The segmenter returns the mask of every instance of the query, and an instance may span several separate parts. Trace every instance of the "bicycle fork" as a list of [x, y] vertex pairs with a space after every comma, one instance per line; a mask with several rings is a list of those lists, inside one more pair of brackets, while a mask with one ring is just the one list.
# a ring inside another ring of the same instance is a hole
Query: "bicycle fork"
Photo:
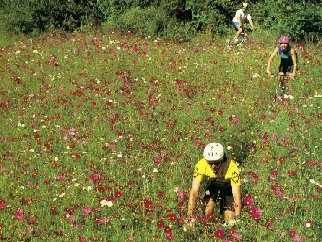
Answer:
[[286, 93], [287, 95], [287, 88], [285, 84], [285, 81], [283, 80], [279, 80], [279, 82], [278, 86], [275, 90], [275, 98], [278, 98], [284, 96]]

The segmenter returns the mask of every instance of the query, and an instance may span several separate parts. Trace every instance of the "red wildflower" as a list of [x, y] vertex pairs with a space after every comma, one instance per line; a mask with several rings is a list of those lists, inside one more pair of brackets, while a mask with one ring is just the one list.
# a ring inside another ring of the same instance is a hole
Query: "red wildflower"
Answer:
[[312, 197], [314, 199], [318, 199], [319, 196], [317, 194], [313, 194]]
[[276, 170], [272, 170], [271, 173], [271, 175], [275, 176], [278, 175], [278, 171]]
[[294, 238], [296, 234], [296, 231], [295, 230], [291, 230], [289, 233], [289, 236], [292, 238]]
[[163, 220], [159, 219], [157, 222], [157, 226], [158, 228], [162, 228], [164, 225], [164, 224]]
[[168, 234], [172, 234], [172, 228], [171, 230], [170, 226], [166, 226], [164, 230], [164, 232]]
[[219, 238], [217, 239], [223, 238], [225, 234], [224, 230], [219, 230], [215, 231], [215, 238]]
[[172, 235], [170, 235], [165, 238], [170, 241], [174, 239], [174, 236]]
[[170, 220], [175, 221], [177, 218], [176, 214], [167, 214], [166, 217]]
[[285, 161], [285, 157], [280, 157], [279, 160], [280, 163], [284, 163]]
[[0, 210], [4, 209], [6, 206], [6, 200], [5, 200], [1, 198], [0, 199]]
[[123, 196], [123, 194], [121, 192], [117, 191], [115, 193], [115, 198], [119, 198]]
[[244, 199], [244, 204], [249, 207], [252, 207], [254, 204], [254, 200], [249, 196], [245, 196]]
[[177, 207], [181, 207], [185, 204], [185, 200], [181, 200], [177, 205]]

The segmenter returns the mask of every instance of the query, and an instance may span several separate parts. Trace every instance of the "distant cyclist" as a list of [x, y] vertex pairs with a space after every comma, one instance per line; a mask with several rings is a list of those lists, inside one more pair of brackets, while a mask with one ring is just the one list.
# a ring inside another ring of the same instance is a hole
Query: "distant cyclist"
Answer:
[[206, 189], [203, 200], [206, 205], [205, 215], [212, 215], [217, 202], [219, 204], [221, 213], [224, 217], [226, 223], [234, 223], [240, 219], [241, 208], [242, 204], [241, 199], [241, 183], [239, 174], [239, 170], [236, 163], [232, 160], [227, 159], [222, 145], [218, 143], [210, 143], [204, 148], [203, 157], [196, 165], [194, 171], [192, 185], [191, 187], [188, 205], [188, 215], [195, 219], [194, 215], [201, 185], [201, 182], [206, 182]]
[[272, 62], [275, 57], [278, 53], [281, 57], [281, 61], [278, 69], [279, 73], [279, 80], [281, 80], [282, 76], [286, 75], [287, 71], [291, 73], [289, 75], [291, 79], [293, 79], [295, 75], [297, 67], [297, 58], [295, 49], [289, 44], [290, 40], [288, 36], [281, 36], [279, 39], [279, 46], [275, 48], [268, 61], [267, 70], [267, 74], [271, 76], [270, 67]]
[[237, 31], [236, 35], [236, 39], [238, 39], [241, 34], [244, 30], [244, 25], [247, 19], [251, 25], [253, 31], [255, 31], [255, 26], [251, 16], [248, 12], [247, 9], [248, 9], [248, 5], [247, 3], [243, 3], [242, 8], [236, 11], [236, 13], [232, 21], [232, 24], [236, 31]]

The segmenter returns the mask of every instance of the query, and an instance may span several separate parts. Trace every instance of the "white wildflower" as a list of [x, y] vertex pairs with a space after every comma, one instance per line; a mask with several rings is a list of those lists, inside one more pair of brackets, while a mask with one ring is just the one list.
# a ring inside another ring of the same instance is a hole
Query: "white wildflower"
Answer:
[[58, 196], [61, 198], [63, 198], [65, 195], [65, 193], [63, 193]]
[[118, 153], [117, 156], [119, 158], [121, 158], [123, 156], [122, 153]]
[[88, 191], [92, 190], [94, 188], [91, 186], [87, 186], [86, 189]]
[[112, 207], [113, 206], [113, 202], [112, 201], [108, 201], [104, 199], [103, 201], [102, 199], [101, 203], [100, 201], [101, 207], [107, 206], [108, 207]]

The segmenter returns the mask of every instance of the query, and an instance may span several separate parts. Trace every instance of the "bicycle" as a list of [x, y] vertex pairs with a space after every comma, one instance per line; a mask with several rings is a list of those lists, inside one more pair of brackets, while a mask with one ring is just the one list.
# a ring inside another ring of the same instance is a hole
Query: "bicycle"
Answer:
[[289, 93], [289, 89], [287, 85], [285, 84], [289, 83], [289, 74], [282, 75], [278, 73], [274, 73], [276, 74], [272, 74], [271, 76], [277, 76], [278, 84], [279, 85], [275, 87], [275, 94], [274, 96], [275, 100], [289, 99], [293, 99], [295, 98], [291, 95], [287, 93]]
[[229, 39], [227, 48], [230, 48], [238, 46], [245, 46], [249, 40], [248, 32], [251, 32], [246, 29], [244, 29], [244, 30], [240, 35], [238, 39], [236, 36], [235, 36], [230, 39]]

